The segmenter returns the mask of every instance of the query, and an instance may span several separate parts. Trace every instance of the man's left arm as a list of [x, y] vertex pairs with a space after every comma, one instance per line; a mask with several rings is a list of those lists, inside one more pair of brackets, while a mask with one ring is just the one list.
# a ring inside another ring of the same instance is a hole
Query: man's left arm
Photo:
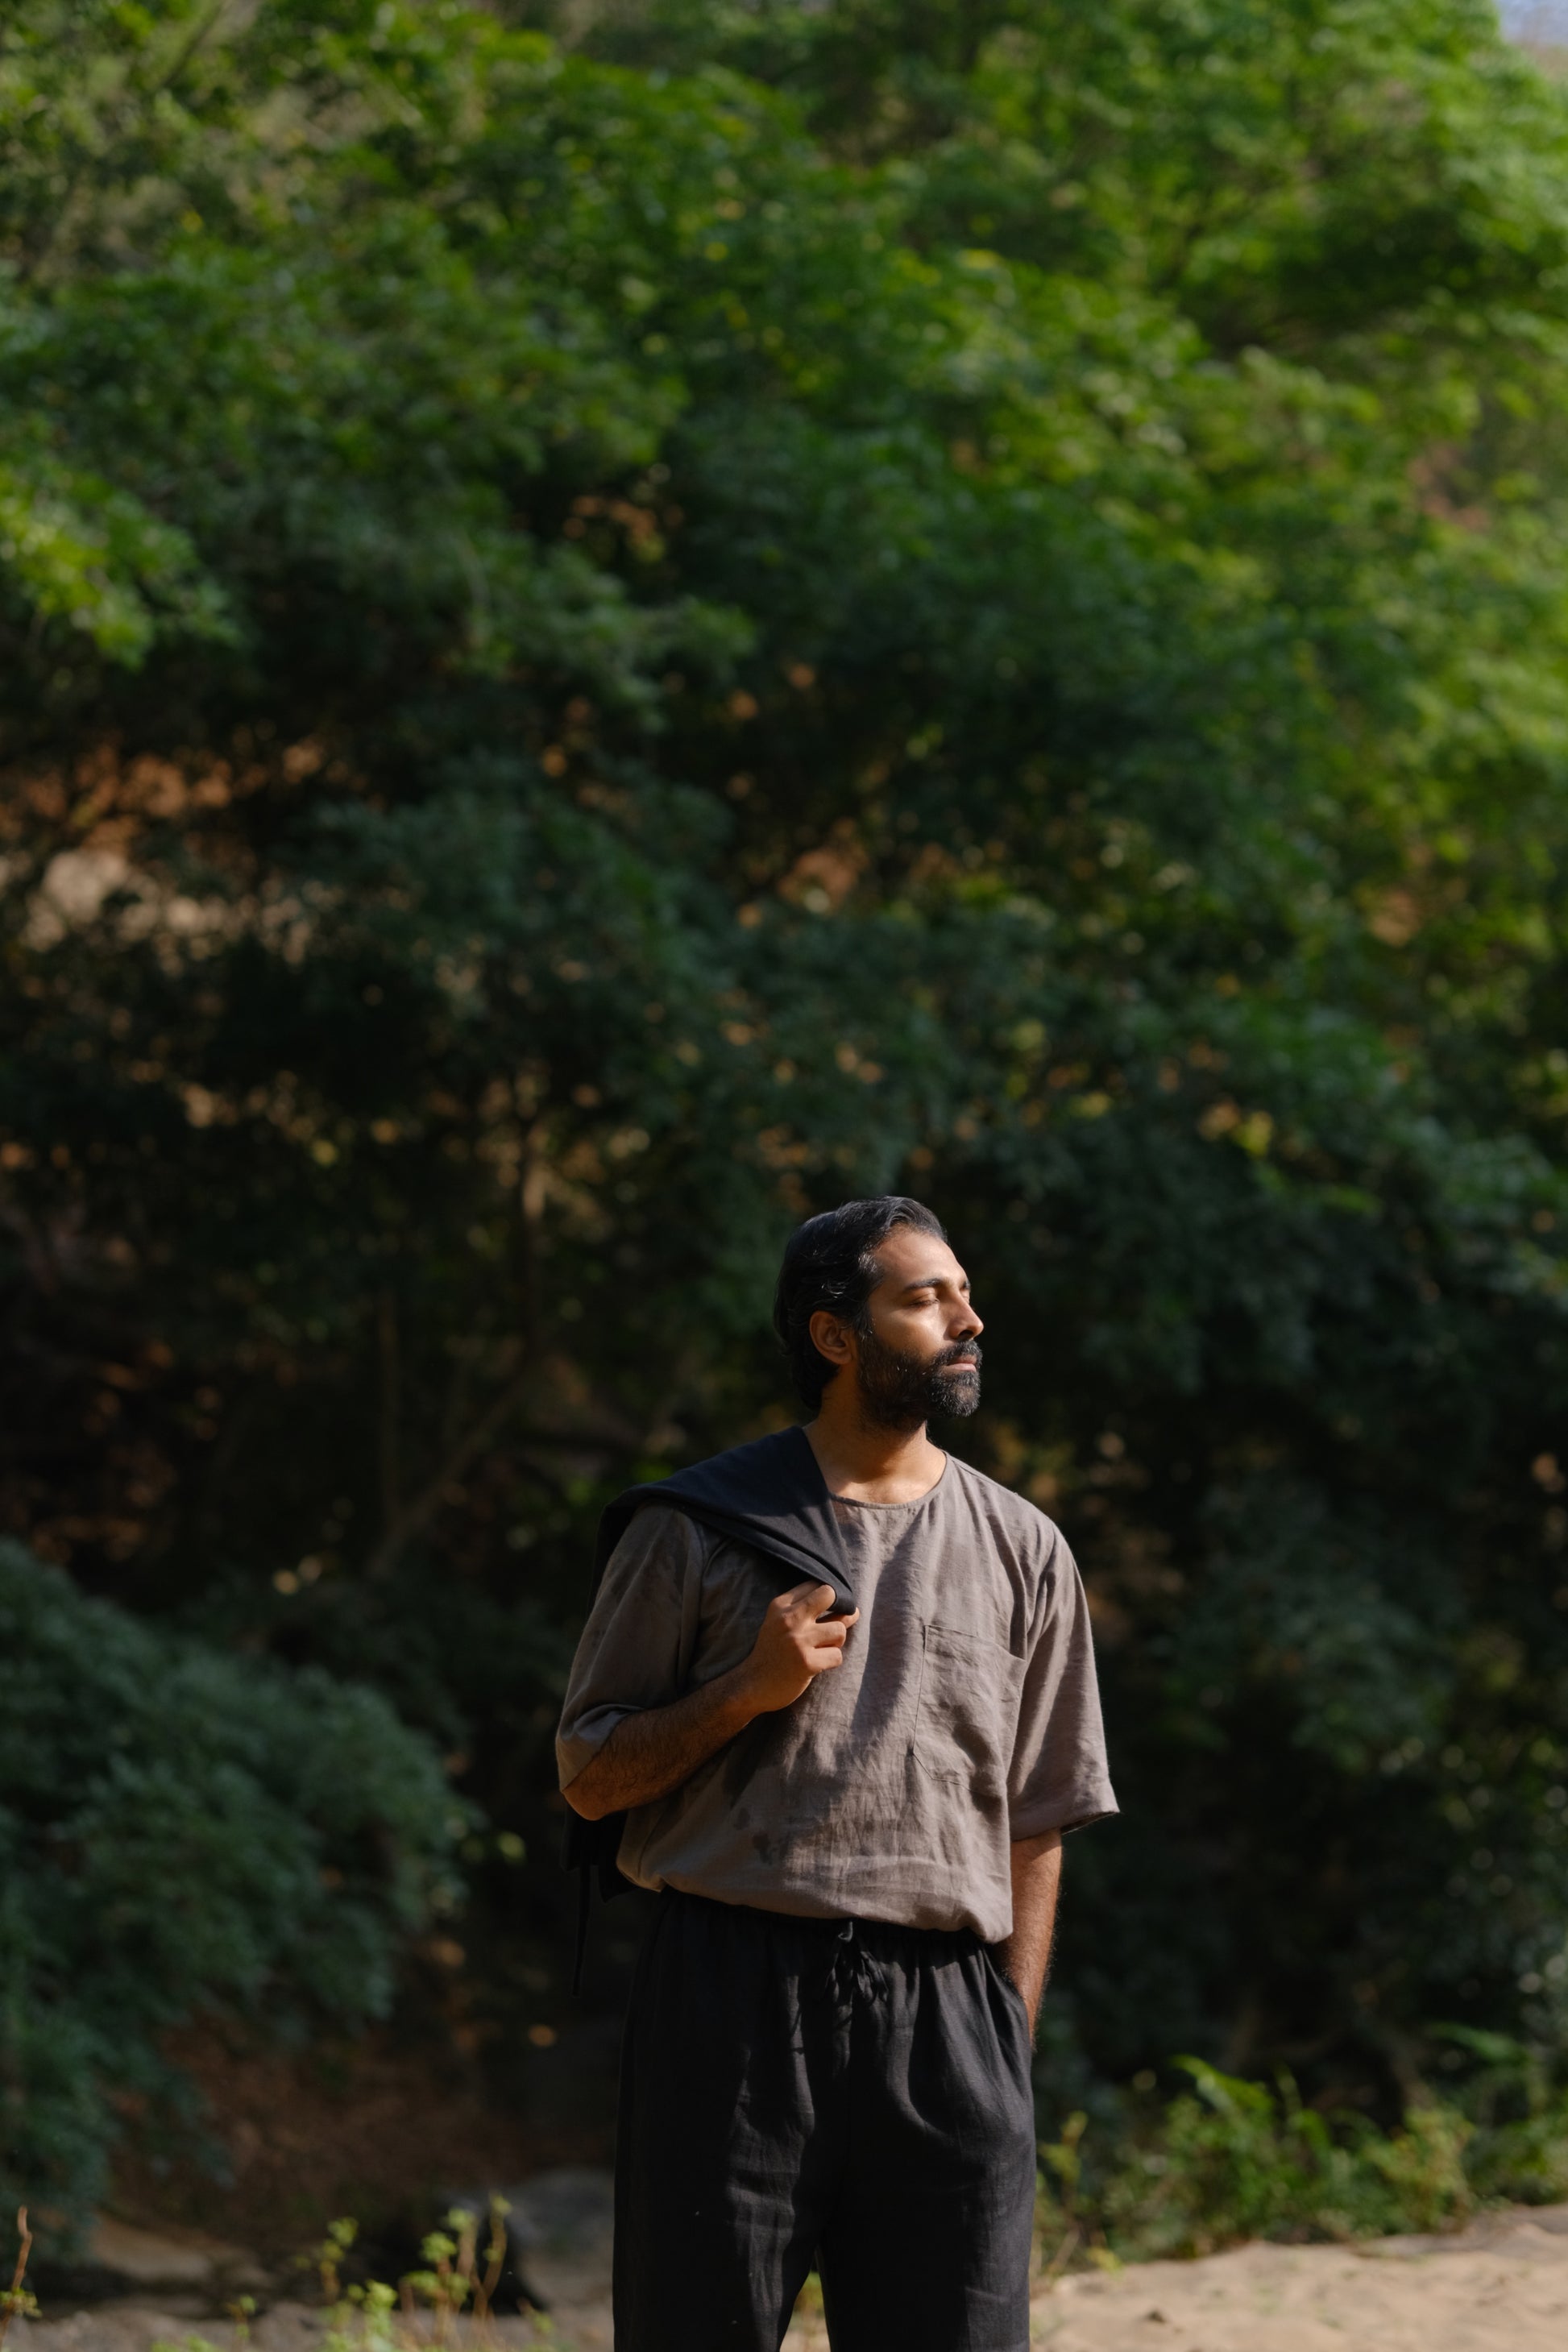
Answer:
[[1005, 1965], [1026, 2008], [1032, 2035], [1034, 2032], [1052, 1953], [1062, 1861], [1062, 1833], [1054, 1830], [1012, 1843], [1010, 1853], [1014, 1928], [1004, 1948]]
[[1025, 2003], [1033, 2030], [1051, 1957], [1065, 1833], [1117, 1811], [1108, 1774], [1087, 1598], [1070, 1551], [1055, 1525], [1036, 1516], [1046, 1542], [1039, 1594], [1031, 1626], [1008, 1781], [1014, 1925], [1004, 1952], [1006, 1968]]

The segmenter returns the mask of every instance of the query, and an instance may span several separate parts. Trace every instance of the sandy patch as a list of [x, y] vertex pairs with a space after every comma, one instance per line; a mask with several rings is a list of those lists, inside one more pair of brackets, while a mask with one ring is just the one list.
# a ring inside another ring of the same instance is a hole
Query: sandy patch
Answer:
[[1036, 2305], [1033, 2341], [1056, 2352], [1564, 2352], [1568, 2345], [1568, 2207], [1525, 2216], [1499, 2217], [1453, 2238], [1381, 2241], [1358, 2249], [1253, 2245], [1190, 2263], [1153, 2263], [1108, 2276], [1091, 2274], [1068, 2277]]
[[[1356, 2248], [1256, 2244], [1191, 2263], [1160, 2262], [1067, 2277], [1034, 2300], [1031, 2343], [1052, 2352], [1568, 2352], [1568, 2206], [1492, 2217], [1453, 2237], [1384, 2240]], [[825, 2352], [820, 2321], [795, 2326], [786, 2340], [790, 2352]]]

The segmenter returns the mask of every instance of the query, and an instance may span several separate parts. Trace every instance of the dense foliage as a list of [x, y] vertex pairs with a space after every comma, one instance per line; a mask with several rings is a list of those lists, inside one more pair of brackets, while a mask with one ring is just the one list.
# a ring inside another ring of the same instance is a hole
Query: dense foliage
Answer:
[[61, 1572], [0, 1546], [0, 1653], [5, 1660], [0, 1755], [0, 2193], [54, 2212], [57, 2237], [77, 2228], [101, 2190], [106, 2158], [130, 2114], [178, 2109], [182, 2087], [161, 2044], [166, 2031], [216, 2008], [280, 2031], [362, 2022], [389, 2008], [400, 1947], [410, 1930], [455, 1899], [450, 1847], [463, 1829], [437, 1758], [375, 1693], [264, 1662], [222, 1655], [82, 1595]]
[[596, 1499], [632, 1474], [731, 1442], [788, 1409], [764, 1323], [771, 1262], [793, 1218], [856, 1189], [917, 1189], [948, 1218], [991, 1318], [987, 1408], [962, 1443], [1061, 1517], [1092, 1584], [1125, 1822], [1075, 1846], [1049, 2084], [1117, 2081], [1192, 2047], [1234, 2069], [1292, 2063], [1310, 2093], [1396, 2109], [1462, 2022], [1555, 2047], [1568, 2000], [1568, 1356], [1562, 872], [1568, 835], [1568, 103], [1468, 0], [662, 0], [552, 10], [285, 0], [243, 8], [23, 0], [0, 34], [0, 519], [5, 1053], [0, 1076], [5, 1487], [16, 1533], [123, 1606], [368, 1679], [470, 1760], [467, 1786], [502, 1824], [532, 1824]]

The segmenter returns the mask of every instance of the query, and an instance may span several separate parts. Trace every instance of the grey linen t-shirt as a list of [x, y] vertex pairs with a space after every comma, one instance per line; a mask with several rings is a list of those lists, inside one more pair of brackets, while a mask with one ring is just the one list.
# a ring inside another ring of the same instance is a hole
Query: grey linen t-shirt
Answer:
[[[1113, 1814], [1086, 1601], [1072, 1554], [1054, 1524], [1022, 1497], [951, 1456], [938, 1483], [916, 1502], [890, 1506], [835, 1499], [860, 1622], [850, 1628], [841, 1665], [819, 1675], [792, 1706], [759, 1717], [669, 1796], [629, 1813], [619, 1850], [619, 1867], [633, 1882], [795, 1915], [873, 1917], [938, 1930], [967, 1927], [991, 1943], [1011, 1932], [1010, 1843]], [[610, 1559], [574, 1659], [556, 1744], [560, 1781], [566, 1788], [627, 1715], [668, 1704], [743, 1661], [782, 1577], [772, 1565], [667, 1505], [642, 1507]]]

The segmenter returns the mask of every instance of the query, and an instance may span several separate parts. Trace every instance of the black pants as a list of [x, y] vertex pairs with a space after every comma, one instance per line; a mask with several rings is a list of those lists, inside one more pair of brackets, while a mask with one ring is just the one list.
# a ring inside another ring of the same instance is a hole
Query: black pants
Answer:
[[968, 1933], [940, 1934], [871, 1922], [806, 1920], [668, 1893], [661, 1897], [638, 1962], [624, 2049], [616, 2179], [615, 2331], [616, 2352], [776, 2352], [809, 2268], [819, 2266], [833, 2352], [1026, 2352], [1036, 2156], [1026, 2010], [992, 1949]]

